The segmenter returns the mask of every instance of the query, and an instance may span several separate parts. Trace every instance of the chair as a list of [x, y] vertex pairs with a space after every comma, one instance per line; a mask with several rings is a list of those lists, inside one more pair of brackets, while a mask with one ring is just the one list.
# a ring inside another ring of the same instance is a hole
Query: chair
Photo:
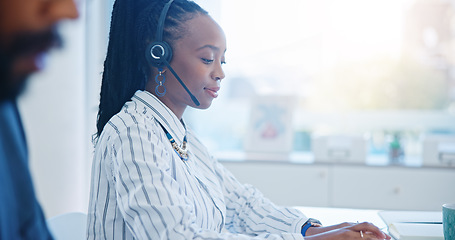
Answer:
[[86, 239], [86, 234], [87, 214], [79, 212], [70, 212], [53, 217], [47, 220], [47, 224], [55, 240], [79, 240]]

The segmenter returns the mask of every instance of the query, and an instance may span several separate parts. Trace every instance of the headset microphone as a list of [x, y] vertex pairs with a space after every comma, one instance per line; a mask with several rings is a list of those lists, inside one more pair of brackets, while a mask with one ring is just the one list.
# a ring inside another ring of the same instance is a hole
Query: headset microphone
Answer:
[[164, 29], [164, 22], [168, 11], [171, 5], [174, 0], [170, 0], [165, 6], [162, 11], [160, 16], [156, 34], [156, 41], [150, 44], [147, 49], [146, 54], [146, 58], [152, 66], [159, 68], [163, 68], [163, 65], [167, 67], [176, 78], [185, 90], [189, 95], [196, 106], [200, 106], [200, 103], [183, 82], [178, 75], [169, 64], [172, 58], [172, 49], [168, 43], [162, 40], [162, 37]]
[[201, 105], [200, 104], [196, 97], [194, 96], [183, 82], [177, 74], [166, 60], [164, 60], [165, 65], [166, 65], [171, 72], [176, 78], [186, 91], [190, 96], [192, 100], [195, 104], [197, 106]]

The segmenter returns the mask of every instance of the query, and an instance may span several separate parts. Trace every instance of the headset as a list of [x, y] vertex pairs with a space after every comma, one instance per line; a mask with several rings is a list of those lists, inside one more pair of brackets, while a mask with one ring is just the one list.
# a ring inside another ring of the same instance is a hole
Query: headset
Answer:
[[170, 7], [174, 0], [170, 0], [164, 7], [160, 15], [159, 21], [158, 23], [155, 41], [148, 45], [146, 52], [146, 57], [150, 64], [155, 67], [160, 68], [166, 66], [176, 78], [186, 91], [189, 95], [196, 106], [199, 106], [200, 104], [196, 97], [193, 95], [170, 65], [169, 63], [172, 59], [172, 49], [168, 43], [162, 40], [163, 36], [164, 28], [164, 24], [167, 13]]

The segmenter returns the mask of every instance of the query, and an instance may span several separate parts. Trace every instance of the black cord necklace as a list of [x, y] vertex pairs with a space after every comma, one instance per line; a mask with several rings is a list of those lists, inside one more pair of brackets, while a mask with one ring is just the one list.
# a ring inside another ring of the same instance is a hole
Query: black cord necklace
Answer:
[[163, 126], [160, 122], [160, 124], [161, 126], [164, 131], [174, 150], [179, 156], [182, 161], [186, 161], [188, 160], [187, 143], [187, 139], [185, 134], [182, 144], [182, 147], [178, 146], [174, 139], [170, 134]]

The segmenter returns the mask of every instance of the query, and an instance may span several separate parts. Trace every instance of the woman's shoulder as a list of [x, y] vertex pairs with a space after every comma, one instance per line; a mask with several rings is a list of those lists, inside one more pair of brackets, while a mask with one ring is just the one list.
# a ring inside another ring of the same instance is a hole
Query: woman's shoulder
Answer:
[[[128, 102], [123, 106], [121, 110], [110, 119], [110, 123], [115, 126], [123, 127], [127, 127], [139, 125], [145, 125], [149, 126], [151, 123], [155, 123], [155, 117], [148, 111], [143, 107], [137, 105], [132, 102]], [[156, 124], [151, 124], [154, 125]]]
[[117, 135], [122, 135], [126, 133], [128, 129], [132, 128], [142, 130], [149, 132], [157, 132], [154, 130], [159, 128], [159, 125], [156, 121], [154, 116], [129, 105], [125, 105], [122, 109], [109, 120], [102, 131], [102, 135], [110, 135], [108, 136]]

